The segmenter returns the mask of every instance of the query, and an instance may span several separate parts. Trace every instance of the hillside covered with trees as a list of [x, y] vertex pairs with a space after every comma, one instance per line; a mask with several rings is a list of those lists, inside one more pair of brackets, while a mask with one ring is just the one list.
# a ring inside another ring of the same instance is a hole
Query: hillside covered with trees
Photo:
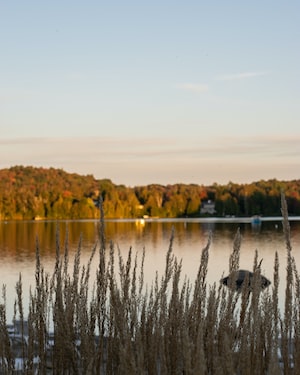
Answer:
[[286, 196], [290, 215], [300, 215], [300, 180], [286, 181], [271, 180], [254, 182], [250, 184], [236, 184], [231, 182], [226, 185], [214, 184], [210, 186], [191, 184], [184, 184], [164, 185], [154, 184], [145, 186], [129, 187], [114, 184], [110, 179], [96, 179], [91, 175], [84, 176], [73, 173], [68, 173], [61, 169], [16, 166], [0, 170], [0, 220], [65, 219], [93, 219], [99, 217], [99, 209], [97, 203], [101, 196], [103, 203], [105, 218], [134, 218], [147, 216], [168, 218], [183, 217], [200, 217], [200, 210], [204, 202], [211, 201], [215, 203], [215, 216], [251, 216], [257, 214], [264, 216], [275, 216], [280, 215], [280, 194], [283, 189]]

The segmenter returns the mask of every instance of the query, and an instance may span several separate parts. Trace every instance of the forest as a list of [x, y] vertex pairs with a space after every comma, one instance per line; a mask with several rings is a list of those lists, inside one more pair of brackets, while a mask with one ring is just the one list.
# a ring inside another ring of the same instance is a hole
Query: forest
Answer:
[[238, 184], [231, 182], [225, 185], [215, 183], [210, 186], [180, 183], [166, 186], [158, 184], [130, 187], [115, 184], [109, 179], [95, 179], [93, 175], [81, 175], [67, 172], [61, 169], [26, 166], [13, 166], [13, 167], [0, 170], [0, 220], [83, 219], [94, 219], [99, 217], [99, 202], [101, 198], [105, 218], [137, 218], [148, 217], [173, 218], [206, 216], [207, 214], [201, 214], [201, 207], [208, 201], [213, 202], [215, 210], [214, 216], [251, 216], [255, 215], [270, 216], [281, 216], [280, 202], [281, 192], [284, 192], [291, 216], [300, 215], [300, 180], [286, 181], [279, 181], [275, 179], [259, 181], [247, 184]]

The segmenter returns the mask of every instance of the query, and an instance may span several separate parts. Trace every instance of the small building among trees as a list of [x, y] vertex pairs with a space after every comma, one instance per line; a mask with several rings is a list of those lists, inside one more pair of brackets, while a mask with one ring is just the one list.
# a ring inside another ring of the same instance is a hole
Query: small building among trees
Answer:
[[216, 213], [215, 207], [215, 203], [213, 201], [209, 200], [204, 202], [203, 202], [200, 209], [200, 214], [203, 215], [212, 215]]

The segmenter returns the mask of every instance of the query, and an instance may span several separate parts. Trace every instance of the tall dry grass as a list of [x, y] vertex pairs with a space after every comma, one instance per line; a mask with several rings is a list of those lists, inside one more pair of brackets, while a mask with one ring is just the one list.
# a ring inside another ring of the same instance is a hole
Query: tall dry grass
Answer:
[[[287, 253], [285, 307], [281, 313], [278, 306], [279, 270], [278, 253], [274, 258], [274, 272], [271, 286], [261, 292], [260, 281], [261, 269], [257, 251], [253, 261], [253, 277], [251, 291], [245, 286], [238, 292], [221, 284], [207, 285], [206, 279], [209, 261], [210, 236], [200, 256], [198, 273], [195, 282], [181, 276], [182, 263], [173, 254], [174, 233], [172, 232], [166, 256], [165, 270], [161, 278], [157, 275], [150, 286], [144, 284], [144, 268], [145, 250], [140, 257], [130, 249], [125, 260], [114, 243], [107, 243], [105, 237], [105, 225], [103, 213], [99, 224], [99, 242], [92, 250], [88, 264], [82, 265], [80, 260], [82, 244], [80, 240], [74, 259], [70, 259], [67, 238], [63, 249], [60, 245], [60, 235], [57, 231], [56, 257], [52, 274], [46, 274], [40, 259], [40, 247], [38, 239], [36, 245], [36, 262], [35, 285], [30, 292], [29, 311], [28, 316], [24, 315], [22, 275], [16, 285], [15, 317], [12, 326], [8, 324], [6, 316], [6, 291], [3, 287], [0, 309], [0, 374], [22, 373], [27, 374], [98, 374], [177, 375], [212, 374], [216, 375], [289, 374], [300, 374], [300, 279], [292, 251], [286, 202], [282, 194], [283, 229], [285, 236]], [[235, 237], [228, 267], [230, 273], [239, 270], [241, 235], [239, 230]], [[91, 266], [96, 263], [96, 274], [91, 276]]]

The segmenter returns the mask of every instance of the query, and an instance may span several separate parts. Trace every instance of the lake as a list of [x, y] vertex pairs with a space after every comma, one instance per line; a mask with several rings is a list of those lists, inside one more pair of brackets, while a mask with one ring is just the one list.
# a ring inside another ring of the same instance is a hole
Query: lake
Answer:
[[[240, 268], [252, 270], [256, 248], [262, 261], [262, 273], [272, 282], [275, 251], [279, 253], [280, 267], [280, 307], [283, 308], [285, 282], [286, 250], [281, 218], [263, 218], [261, 225], [254, 227], [249, 219], [227, 218], [229, 219], [202, 219], [150, 220], [105, 220], [105, 230], [107, 242], [113, 241], [116, 249], [120, 249], [122, 255], [125, 259], [131, 246], [140, 261], [143, 249], [145, 248], [145, 281], [149, 286], [154, 281], [156, 270], [160, 275], [164, 271], [165, 259], [173, 227], [175, 235], [173, 247], [173, 251], [177, 258], [182, 260], [182, 281], [185, 275], [193, 282], [197, 273], [202, 249], [206, 245], [210, 232], [212, 232], [212, 241], [210, 249], [209, 265], [207, 278], [208, 284], [218, 283], [222, 276], [228, 274], [229, 264], [229, 256], [232, 250], [234, 238], [239, 227], [242, 237]], [[7, 289], [8, 311], [8, 320], [12, 318], [16, 283], [21, 272], [24, 288], [24, 295], [25, 307], [29, 291], [29, 286], [34, 285], [35, 275], [35, 256], [36, 242], [38, 238], [42, 262], [47, 272], [51, 273], [54, 267], [57, 229], [60, 233], [60, 242], [63, 249], [67, 231], [70, 256], [74, 255], [81, 236], [82, 240], [82, 264], [86, 264], [92, 249], [98, 239], [98, 221], [25, 221], [23, 222], [0, 222], [0, 250], [1, 260], [0, 265], [1, 285], [5, 284]], [[300, 218], [291, 218], [290, 222], [293, 251], [298, 266], [300, 266]]]

